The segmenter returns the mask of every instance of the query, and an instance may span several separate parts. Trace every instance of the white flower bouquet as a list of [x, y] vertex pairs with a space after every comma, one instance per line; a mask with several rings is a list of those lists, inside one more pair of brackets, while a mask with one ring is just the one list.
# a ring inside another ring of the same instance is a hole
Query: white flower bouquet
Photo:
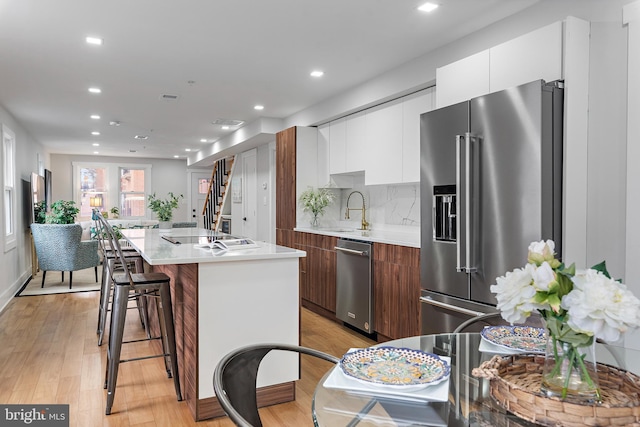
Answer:
[[335, 200], [335, 195], [329, 188], [319, 188], [316, 190], [310, 187], [302, 193], [299, 198], [299, 202], [304, 212], [310, 212], [313, 216], [312, 223], [313, 227], [318, 225], [318, 217], [323, 214], [325, 209]]
[[595, 361], [589, 370], [585, 359], [587, 348], [593, 346], [595, 339], [613, 342], [619, 340], [622, 334], [640, 325], [640, 301], [623, 284], [610, 278], [604, 261], [588, 270], [576, 272], [575, 265], [567, 267], [555, 257], [553, 240], [530, 243], [527, 264], [498, 278], [490, 290], [497, 295], [498, 306], [503, 318], [511, 323], [523, 323], [535, 309], [545, 318], [548, 336], [547, 359], [543, 376], [542, 390], [548, 395], [559, 395], [562, 399], [571, 394], [600, 400], [600, 392], [595, 374]]

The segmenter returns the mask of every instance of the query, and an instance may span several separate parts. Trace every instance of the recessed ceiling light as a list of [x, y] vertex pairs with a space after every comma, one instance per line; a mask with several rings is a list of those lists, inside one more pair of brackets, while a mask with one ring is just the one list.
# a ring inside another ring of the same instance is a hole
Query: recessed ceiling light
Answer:
[[101, 135], [100, 134], [100, 132], [96, 131], [91, 132], [91, 134], [95, 136]]
[[99, 154], [99, 152], [98, 151], [94, 151], [93, 154]]
[[200, 138], [200, 142], [205, 143], [208, 141], [206, 138], [202, 138], [201, 140]]
[[264, 106], [260, 105], [255, 105], [254, 108], [256, 110], [263, 110], [264, 108]]
[[85, 39], [88, 44], [101, 45], [103, 44], [103, 39], [98, 37], [87, 36], [86, 39]]
[[148, 136], [144, 135], [135, 135], [134, 138], [136, 139], [140, 139], [144, 140], [148, 139]]
[[179, 155], [175, 155], [172, 157], [176, 158], [179, 158]]
[[121, 125], [122, 124], [118, 121], [110, 121], [109, 124], [111, 126], [116, 126], [116, 127]]
[[96, 87], [91, 87], [88, 89], [90, 93], [98, 94], [101, 93], [101, 89]]
[[91, 115], [90, 118], [96, 120], [100, 119], [101, 118], [100, 115], [94, 114], [95, 115]]
[[97, 147], [101, 144], [97, 143], [94, 143], [92, 145], [95, 147]]
[[222, 130], [226, 130], [230, 129], [230, 127], [225, 125], [226, 126], [222, 126], [221, 128]]
[[185, 148], [186, 153], [187, 152], [190, 152], [192, 150], [189, 148]]
[[310, 73], [310, 76], [315, 77], [322, 77], [324, 73], [324, 72], [319, 70], [315, 70]]
[[431, 12], [439, 7], [439, 6], [440, 5], [429, 2], [425, 3], [422, 6], [418, 7], [418, 10], [425, 12]]

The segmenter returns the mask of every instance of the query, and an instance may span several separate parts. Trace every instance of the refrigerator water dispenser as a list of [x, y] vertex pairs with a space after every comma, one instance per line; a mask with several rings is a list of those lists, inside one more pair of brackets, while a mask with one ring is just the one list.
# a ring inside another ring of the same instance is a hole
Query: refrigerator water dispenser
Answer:
[[433, 187], [433, 240], [438, 241], [455, 243], [456, 239], [456, 185], [440, 185]]

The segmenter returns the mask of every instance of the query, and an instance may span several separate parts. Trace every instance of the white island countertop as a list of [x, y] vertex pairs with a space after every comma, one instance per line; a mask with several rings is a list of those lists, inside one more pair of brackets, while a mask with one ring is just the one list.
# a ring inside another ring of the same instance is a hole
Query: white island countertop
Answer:
[[[258, 248], [231, 250], [224, 251], [200, 248], [196, 246], [201, 239], [214, 239], [219, 236], [230, 236], [223, 233], [197, 228], [176, 228], [174, 229], [124, 229], [120, 230], [133, 247], [140, 252], [142, 256], [148, 264], [153, 265], [200, 263], [240, 261], [280, 258], [295, 258], [306, 257], [306, 252], [264, 242], [256, 242], [259, 246]], [[162, 237], [169, 238], [178, 243], [172, 243]]]

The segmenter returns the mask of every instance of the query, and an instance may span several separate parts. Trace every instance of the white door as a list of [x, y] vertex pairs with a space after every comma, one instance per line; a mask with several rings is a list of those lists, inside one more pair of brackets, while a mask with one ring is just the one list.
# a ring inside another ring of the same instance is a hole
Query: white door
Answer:
[[243, 199], [242, 236], [257, 240], [257, 163], [256, 150], [251, 151], [243, 154], [242, 159], [242, 189]]
[[190, 209], [190, 221], [197, 221], [198, 228], [204, 228], [204, 220], [202, 214], [209, 186], [211, 175], [211, 173], [191, 173], [191, 188], [190, 192], [191, 196]]

